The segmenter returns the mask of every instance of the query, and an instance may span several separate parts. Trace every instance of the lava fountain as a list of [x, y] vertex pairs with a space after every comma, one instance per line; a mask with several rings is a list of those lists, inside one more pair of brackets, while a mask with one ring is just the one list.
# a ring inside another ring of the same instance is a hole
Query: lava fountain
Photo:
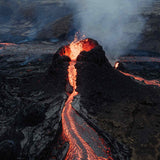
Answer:
[[89, 39], [79, 41], [75, 40], [69, 45], [64, 47], [61, 52], [60, 55], [64, 55], [69, 56], [71, 60], [69, 64], [68, 71], [68, 79], [70, 84], [73, 88], [73, 92], [70, 94], [68, 93], [69, 96], [66, 102], [62, 112], [62, 126], [63, 132], [62, 134], [65, 140], [69, 142], [69, 149], [66, 156], [65, 160], [83, 160], [81, 159], [90, 160], [113, 160], [112, 156], [111, 158], [110, 148], [107, 147], [103, 139], [99, 136], [97, 132], [86, 123], [83, 118], [81, 118], [72, 106], [71, 102], [72, 103], [74, 96], [78, 95], [78, 93], [76, 90], [77, 86], [76, 85], [77, 71], [75, 67], [76, 61], [77, 56], [79, 55], [81, 51], [89, 51], [94, 48], [95, 48], [97, 44], [93, 41]]

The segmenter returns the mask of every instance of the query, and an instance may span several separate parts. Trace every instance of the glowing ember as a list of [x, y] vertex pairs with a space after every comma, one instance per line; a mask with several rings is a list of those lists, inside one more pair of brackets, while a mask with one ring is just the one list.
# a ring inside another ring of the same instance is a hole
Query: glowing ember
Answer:
[[119, 66], [119, 62], [116, 62], [114, 67], [116, 70]]
[[65, 52], [61, 53], [61, 55], [65, 55], [69, 56], [72, 61], [70, 63], [68, 70], [68, 76], [69, 82], [73, 88], [73, 92], [69, 96], [68, 100], [66, 102], [62, 112], [62, 120], [63, 136], [65, 140], [69, 141], [69, 149], [67, 153], [66, 160], [72, 160], [76, 159], [78, 160], [82, 159], [95, 160], [113, 160], [110, 154], [110, 149], [106, 147], [103, 140], [99, 136], [95, 131], [95, 130], [88, 125], [76, 112], [72, 107], [71, 103], [72, 103], [73, 99], [78, 93], [76, 90], [77, 87], [76, 84], [77, 71], [75, 67], [76, 61], [75, 61], [77, 57], [80, 53], [82, 51], [88, 51], [94, 48], [96, 45], [88, 39], [84, 39], [86, 40], [78, 41], [80, 42], [75, 41], [70, 44], [70, 45], [65, 47]]

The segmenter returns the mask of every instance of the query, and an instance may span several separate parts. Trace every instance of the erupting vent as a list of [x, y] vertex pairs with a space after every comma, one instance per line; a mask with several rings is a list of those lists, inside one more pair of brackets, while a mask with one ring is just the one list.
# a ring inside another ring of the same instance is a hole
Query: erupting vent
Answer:
[[80, 53], [80, 52], [84, 51], [88, 51], [87, 52], [94, 48], [98, 45], [96, 41], [90, 39], [86, 39], [79, 41], [78, 42], [76, 37], [75, 39], [70, 45], [66, 46], [61, 50], [60, 54], [61, 56], [64, 55], [68, 56], [73, 61], [75, 61], [77, 57]]

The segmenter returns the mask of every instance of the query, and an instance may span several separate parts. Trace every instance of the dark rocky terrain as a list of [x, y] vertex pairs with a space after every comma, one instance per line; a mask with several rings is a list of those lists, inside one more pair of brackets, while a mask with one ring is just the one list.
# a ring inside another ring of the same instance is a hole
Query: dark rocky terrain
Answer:
[[149, 7], [144, 10], [143, 16], [145, 17], [146, 21], [146, 25], [144, 31], [143, 30], [141, 41], [139, 42], [138, 49], [142, 50], [147, 51], [157, 52], [160, 53], [160, 47], [159, 49], [160, 43], [160, 41], [159, 37], [160, 33], [160, 2], [157, 0], [155, 0], [153, 4], [153, 6]]
[[25, 1], [14, 0], [1, 0], [0, 3], [0, 41], [19, 43], [23, 43], [33, 41], [40, 41], [44, 40], [51, 41], [58, 41], [58, 39], [64, 39], [68, 33], [70, 29], [72, 20], [71, 16], [71, 12], [65, 4], [63, 4], [63, 1], [59, 0], [40, 0], [42, 1], [37, 0], [33, 1], [29, 0]]
[[33, 60], [26, 64], [24, 63], [26, 54], [20, 53], [22, 54], [2, 55], [0, 57], [0, 116], [0, 154], [1, 160], [32, 159], [45, 159], [50, 156], [50, 154], [55, 144], [61, 128], [61, 111], [64, 105], [64, 103], [67, 97], [65, 93], [66, 80], [68, 63], [68, 58], [63, 57], [51, 54], [40, 55], [41, 60]]

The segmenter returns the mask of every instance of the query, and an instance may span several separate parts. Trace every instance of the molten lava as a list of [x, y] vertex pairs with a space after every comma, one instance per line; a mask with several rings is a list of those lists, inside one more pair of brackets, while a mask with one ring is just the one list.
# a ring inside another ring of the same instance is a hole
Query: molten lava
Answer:
[[0, 50], [4, 49], [6, 46], [12, 46], [17, 44], [11, 43], [0, 43], [1, 46], [2, 44], [2, 47], [0, 47]]
[[15, 45], [17, 44], [11, 43], [0, 43], [0, 45], [9, 46]]
[[81, 160], [83, 159], [88, 160], [114, 160], [111, 156], [110, 149], [106, 147], [106, 146], [103, 140], [97, 133], [97, 132], [86, 123], [83, 118], [80, 117], [72, 106], [71, 104], [73, 100], [74, 96], [78, 95], [78, 93], [76, 90], [77, 87], [76, 84], [77, 71], [75, 67], [76, 61], [77, 56], [79, 55], [81, 51], [89, 51], [95, 47], [96, 45], [95, 43], [88, 39], [84, 39], [86, 40], [78, 41], [80, 42], [75, 41], [70, 44], [70, 45], [65, 47], [63, 52], [61, 52], [61, 55], [65, 55], [70, 57], [71, 61], [68, 68], [68, 77], [70, 85], [73, 87], [73, 92], [69, 96], [67, 101], [66, 102], [62, 112], [62, 120], [63, 136], [65, 140], [69, 142], [69, 149], [66, 156], [65, 160], [76, 160], [74, 159]]
[[86, 39], [79, 41], [76, 39], [68, 46], [64, 46], [66, 47], [61, 51], [60, 55], [65, 55], [69, 57], [71, 57], [69, 58], [73, 61], [76, 61], [78, 55], [83, 51], [87, 51], [87, 52], [96, 47], [97, 43], [94, 41], [90, 39]]
[[116, 70], [119, 66], [119, 62], [116, 62], [114, 66]]
[[[129, 73], [126, 73], [119, 70], [119, 72], [125, 75], [126, 76], [128, 76], [134, 78], [134, 79], [144, 83], [147, 85], [154, 85], [160, 87], [160, 82], [157, 80], [147, 80], [141, 77], [136, 76]], [[116, 62], [114, 67], [116, 68], [114, 69], [118, 69], [119, 65], [119, 62]]]
[[128, 76], [134, 78], [136, 80], [143, 82], [147, 85], [154, 85], [160, 87], [160, 82], [157, 80], [147, 80], [141, 77], [135, 76], [131, 74], [120, 71], [120, 72], [126, 76]]

